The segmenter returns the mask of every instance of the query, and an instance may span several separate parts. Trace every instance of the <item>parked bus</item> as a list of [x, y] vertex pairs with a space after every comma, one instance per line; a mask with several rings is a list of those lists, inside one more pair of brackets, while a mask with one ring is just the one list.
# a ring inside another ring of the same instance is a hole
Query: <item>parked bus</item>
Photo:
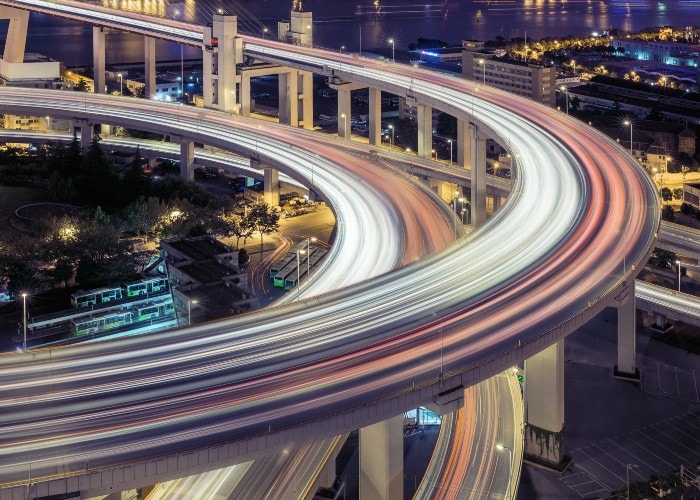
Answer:
[[71, 332], [73, 336], [79, 336], [90, 335], [118, 328], [125, 325], [132, 323], [132, 311], [124, 312], [113, 312], [97, 316], [92, 316], [88, 318], [71, 319]]
[[111, 287], [109, 288], [102, 288], [76, 292], [71, 295], [71, 305], [74, 307], [81, 307], [109, 302], [121, 299], [122, 297], [122, 287]]
[[144, 295], [152, 293], [158, 293], [167, 290], [168, 286], [168, 281], [167, 277], [157, 277], [153, 278], [145, 279], [132, 283], [130, 283], [125, 286], [126, 290], [126, 296], [131, 297], [140, 295]]

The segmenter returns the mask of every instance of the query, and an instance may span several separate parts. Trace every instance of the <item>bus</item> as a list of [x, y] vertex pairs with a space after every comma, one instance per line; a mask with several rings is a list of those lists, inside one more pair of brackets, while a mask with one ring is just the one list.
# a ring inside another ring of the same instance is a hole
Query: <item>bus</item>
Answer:
[[168, 281], [167, 277], [157, 277], [153, 278], [145, 279], [132, 283], [130, 283], [125, 286], [127, 297], [131, 297], [136, 296], [162, 292], [168, 289]]
[[165, 317], [174, 313], [174, 305], [170, 302], [166, 303], [154, 304], [152, 303], [135, 309], [135, 315], [136, 321], [145, 321], [157, 318]]
[[71, 320], [71, 334], [74, 336], [81, 336], [90, 335], [118, 328], [132, 323], [132, 311], [124, 312], [112, 312], [98, 316], [93, 316], [86, 318], [78, 318]]
[[109, 288], [102, 288], [76, 292], [72, 294], [70, 299], [72, 307], [81, 307], [109, 302], [121, 299], [122, 297], [122, 287], [111, 287]]

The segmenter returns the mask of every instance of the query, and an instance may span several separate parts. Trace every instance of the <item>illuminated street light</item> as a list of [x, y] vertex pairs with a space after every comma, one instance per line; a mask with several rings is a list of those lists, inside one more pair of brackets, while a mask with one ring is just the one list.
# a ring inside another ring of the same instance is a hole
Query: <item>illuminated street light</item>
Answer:
[[347, 115], [344, 113], [340, 115], [342, 116], [340, 117], [344, 119], [344, 125], [343, 134], [342, 138], [344, 139], [347, 138], [348, 134], [347, 123]]
[[566, 113], [568, 116], [569, 112], [569, 108], [568, 93], [568, 88], [564, 85], [563, 84], [560, 88], [561, 91], [565, 92], [565, 103]]
[[392, 147], [393, 149], [394, 137], [394, 128], [393, 124], [389, 124], [388, 127], [391, 131], [390, 143], [390, 147]]
[[310, 242], [314, 242], [318, 241], [316, 237], [309, 237], [311, 238], [307, 238], [307, 255], [308, 253], [307, 262], [307, 281], [310, 273], [310, 254], [311, 256], [310, 247]]
[[343, 53], [343, 49], [344, 51], [345, 47], [344, 45], [341, 45], [339, 49], [340, 53], [341, 56]]
[[304, 250], [299, 250], [296, 252], [297, 262], [297, 284], [296, 282], [297, 290], [297, 300], [300, 300], [300, 254], [304, 254], [307, 252]]
[[482, 67], [483, 75], [483, 83], [485, 86], [485, 60], [483, 59], [479, 59], [479, 63]]
[[450, 144], [450, 165], [452, 165], [453, 161], [453, 141], [450, 139], [448, 139], [448, 143]]
[[678, 292], [681, 292], [681, 264], [680, 260], [676, 260], [675, 263], [677, 267], [678, 283]]
[[[501, 444], [496, 444], [496, 449], [500, 451], [507, 450], [508, 450], [509, 454], [509, 470], [512, 470], [512, 450], [508, 447]], [[510, 479], [507, 486], [506, 494], [506, 498], [508, 498], [508, 494], [510, 490]]]
[[191, 324], [191, 305], [194, 304], [198, 304], [198, 301], [196, 300], [188, 300], [188, 326], [192, 325]]
[[388, 41], [388, 43], [390, 43], [392, 47], [392, 62], [395, 62], [395, 40], [392, 38], [391, 37]]
[[633, 154], [633, 125], [631, 121], [630, 120], [626, 120], [622, 123], [625, 125], [630, 127], [630, 153]]
[[118, 77], [120, 82], [120, 96], [124, 95], [123, 94], [123, 77], [122, 73], [118, 73]]
[[22, 293], [21, 295], [23, 299], [23, 351], [26, 352], [27, 348], [27, 320], [26, 301], [27, 293]]

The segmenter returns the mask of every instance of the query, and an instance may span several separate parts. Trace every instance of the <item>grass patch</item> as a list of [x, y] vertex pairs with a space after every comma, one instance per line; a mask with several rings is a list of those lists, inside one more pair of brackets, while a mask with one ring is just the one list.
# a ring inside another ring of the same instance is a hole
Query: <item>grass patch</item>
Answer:
[[13, 214], [16, 209], [24, 205], [49, 200], [46, 194], [34, 188], [9, 186], [0, 185], [0, 240], [6, 241], [12, 237], [17, 235], [18, 231], [12, 228], [9, 223], [9, 217]]

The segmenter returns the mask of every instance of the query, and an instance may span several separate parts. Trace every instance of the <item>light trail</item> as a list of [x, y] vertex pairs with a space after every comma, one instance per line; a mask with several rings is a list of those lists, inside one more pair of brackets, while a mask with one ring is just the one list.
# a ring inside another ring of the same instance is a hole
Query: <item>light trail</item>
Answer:
[[[470, 111], [499, 134], [510, 129], [509, 149], [518, 159], [512, 194], [505, 206], [479, 230], [426, 259], [389, 274], [301, 302], [228, 320], [164, 334], [35, 353], [1, 358], [0, 449], [6, 459], [0, 466], [0, 481], [24, 481], [31, 448], [32, 469], [38, 476], [64, 473], [66, 467], [90, 468], [233, 440], [248, 439], [302, 426], [331, 414], [362, 415], [368, 403], [387, 408], [418, 389], [427, 401], [440, 391], [444, 379], [470, 385], [543, 348], [613, 301], [615, 290], [634, 273], [629, 267], [623, 276], [623, 264], [644, 262], [652, 248], [659, 214], [655, 191], [644, 172], [614, 143], [581, 124], [534, 103], [453, 78], [404, 70], [398, 66], [366, 61], [345, 70], [366, 79], [434, 96], [457, 117], [468, 117]], [[383, 200], [390, 189], [372, 186], [384, 177], [367, 165], [337, 151], [316, 135], [270, 127], [263, 143], [238, 132], [252, 129], [247, 122], [216, 113], [185, 109], [162, 111], [145, 102], [98, 96], [72, 96], [7, 88], [0, 90], [0, 107], [15, 114], [44, 114], [28, 103], [41, 98], [41, 110], [151, 130], [186, 130], [186, 137], [229, 150], [233, 144], [286, 164], [298, 163], [297, 174], [308, 178], [313, 163], [316, 183], [337, 212], [343, 247], [360, 256], [368, 244], [390, 249], [412, 239], [393, 232], [402, 225]], [[377, 221], [370, 239], [351, 217], [377, 217], [378, 213], [391, 214]], [[377, 263], [373, 273], [396, 266], [395, 258]], [[325, 431], [336, 435], [344, 427], [336, 420]], [[335, 64], [332, 57], [316, 52], [317, 60]], [[360, 417], [353, 426], [367, 424], [372, 418]], [[331, 163], [343, 164], [344, 170], [330, 168]]]

